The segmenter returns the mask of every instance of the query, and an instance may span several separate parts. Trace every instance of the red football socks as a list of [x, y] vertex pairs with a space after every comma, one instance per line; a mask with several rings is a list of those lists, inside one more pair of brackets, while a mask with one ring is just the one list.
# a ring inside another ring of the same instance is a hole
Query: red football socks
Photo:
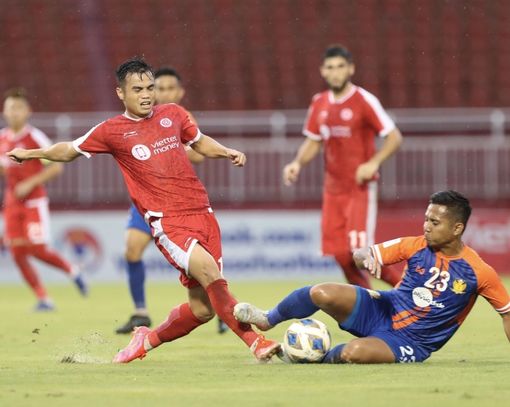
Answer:
[[357, 285], [361, 287], [370, 289], [371, 285], [369, 281], [368, 274], [367, 272], [361, 271], [357, 268], [352, 259], [352, 255], [353, 254], [349, 253], [345, 255], [339, 255], [335, 256], [335, 259], [342, 269], [344, 273], [345, 277], [349, 284]]
[[[252, 329], [250, 325], [238, 322], [233, 315], [233, 309], [237, 302], [228, 290], [228, 283], [223, 278], [215, 281], [205, 288], [213, 307], [218, 316], [250, 347], [258, 336]], [[205, 322], [198, 319], [192, 312], [188, 303], [184, 303], [174, 308], [170, 313], [166, 321], [149, 333], [148, 337], [148, 341], [151, 347], [154, 348], [165, 342], [169, 342], [186, 335]]]
[[47, 293], [38, 276], [36, 272], [31, 265], [28, 259], [29, 254], [26, 246], [14, 246], [10, 248], [11, 254], [21, 273], [25, 280], [32, 289], [38, 299], [41, 300], [47, 298]]
[[166, 321], [165, 321], [160, 325], [149, 333], [148, 338], [150, 345], [154, 348], [165, 342], [169, 342], [186, 335], [205, 322], [198, 319], [192, 312], [188, 303], [184, 303], [172, 309], [169, 315]]
[[224, 321], [235, 334], [249, 346], [251, 346], [258, 336], [253, 330], [249, 324], [241, 323], [234, 318], [233, 313], [233, 309], [237, 302], [229, 291], [227, 281], [223, 279], [218, 279], [206, 287], [206, 291], [213, 307], [219, 318]]
[[387, 266], [383, 266], [382, 269], [381, 275], [381, 279], [393, 287], [394, 287], [401, 281], [403, 273], [394, 267]]
[[[352, 256], [349, 252], [349, 255], [338, 255], [334, 258], [343, 270], [348, 283], [370, 289], [371, 285], [369, 279], [369, 275], [366, 271], [361, 271], [357, 268], [352, 260]], [[383, 266], [381, 274], [381, 280], [384, 281], [393, 287], [400, 282], [402, 275], [395, 267]]]
[[72, 274], [72, 268], [70, 264], [61, 257], [55, 252], [49, 249], [46, 245], [42, 244], [27, 246], [28, 253], [32, 256], [63, 271], [67, 274]]

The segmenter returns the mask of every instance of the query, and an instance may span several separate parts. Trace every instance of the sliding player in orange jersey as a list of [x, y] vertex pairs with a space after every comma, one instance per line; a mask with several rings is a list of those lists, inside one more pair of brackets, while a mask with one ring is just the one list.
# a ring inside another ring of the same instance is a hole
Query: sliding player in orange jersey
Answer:
[[504, 331], [510, 342], [510, 296], [493, 268], [484, 262], [475, 251], [463, 243], [462, 236], [471, 213], [469, 201], [456, 191], [442, 191], [432, 195], [425, 213], [424, 236], [399, 238], [356, 251], [353, 256], [357, 266], [380, 279], [382, 266], [407, 261], [403, 278], [395, 289], [388, 291], [376, 291], [346, 284], [326, 283], [299, 289], [290, 294], [272, 310], [265, 312], [249, 304], [236, 304], [234, 314], [239, 321], [253, 324], [262, 330], [267, 330], [284, 321], [294, 318], [306, 318], [321, 309], [335, 319], [340, 328], [358, 337], [346, 344], [337, 345], [326, 354], [321, 363], [365, 363], [422, 362], [447, 343], [463, 322], [471, 310], [478, 295], [483, 296], [502, 317]]
[[13, 259], [27, 283], [37, 297], [36, 311], [50, 311], [54, 309], [54, 305], [31, 263], [29, 259], [33, 257], [61, 270], [73, 280], [82, 295], [87, 295], [88, 289], [83, 279], [76, 269], [58, 254], [47, 246], [49, 242], [49, 203], [44, 184], [59, 175], [62, 171], [62, 165], [58, 163], [44, 163], [37, 159], [18, 166], [6, 157], [5, 153], [16, 147], [33, 148], [42, 148], [51, 145], [50, 140], [42, 131], [32, 126], [28, 122], [31, 112], [30, 106], [24, 90], [20, 88], [15, 88], [7, 91], [2, 112], [8, 126], [0, 130], [0, 169], [6, 179], [6, 185], [3, 206], [3, 210], [5, 229], [5, 239]]
[[[351, 53], [344, 46], [334, 45], [326, 50], [320, 72], [329, 89], [314, 96], [309, 109], [303, 132], [306, 137], [293, 161], [284, 167], [283, 178], [286, 186], [296, 182], [303, 166], [310, 162], [324, 148], [325, 173], [322, 214], [322, 254], [333, 256], [349, 282], [370, 289], [368, 274], [357, 269], [352, 259], [353, 250], [373, 244], [377, 214], [377, 185], [378, 171], [382, 163], [397, 151], [401, 143], [402, 137], [400, 132], [375, 96], [350, 81], [355, 69]], [[382, 276], [383, 280], [393, 286], [400, 280], [401, 272], [390, 268], [384, 268]], [[376, 152], [375, 143], [376, 135], [384, 139], [380, 150]]]

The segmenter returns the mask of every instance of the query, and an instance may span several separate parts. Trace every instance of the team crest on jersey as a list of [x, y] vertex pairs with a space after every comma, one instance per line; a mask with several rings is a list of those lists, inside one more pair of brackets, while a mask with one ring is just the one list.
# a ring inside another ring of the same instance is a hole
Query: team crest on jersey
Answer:
[[172, 126], [173, 122], [168, 118], [164, 118], [160, 120], [160, 125], [163, 127], [168, 128]]
[[460, 295], [465, 293], [466, 292], [467, 286], [466, 282], [462, 279], [455, 279], [453, 282], [451, 290], [453, 292], [456, 294]]
[[340, 115], [341, 119], [348, 121], [352, 119], [353, 115], [353, 113], [352, 109], [348, 108], [345, 108], [341, 110]]
[[133, 145], [131, 152], [134, 158], [138, 160], [143, 161], [147, 160], [151, 157], [151, 153], [150, 149], [146, 146], [142, 144], [138, 144], [134, 146]]

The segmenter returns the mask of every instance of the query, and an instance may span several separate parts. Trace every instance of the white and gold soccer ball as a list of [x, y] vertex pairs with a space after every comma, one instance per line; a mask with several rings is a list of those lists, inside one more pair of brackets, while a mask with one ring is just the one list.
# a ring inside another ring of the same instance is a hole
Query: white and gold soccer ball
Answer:
[[329, 350], [331, 345], [331, 339], [330, 334], [325, 324], [315, 319], [302, 319], [291, 324], [285, 333], [283, 345], [284, 351], [292, 363], [310, 363], [319, 362]]

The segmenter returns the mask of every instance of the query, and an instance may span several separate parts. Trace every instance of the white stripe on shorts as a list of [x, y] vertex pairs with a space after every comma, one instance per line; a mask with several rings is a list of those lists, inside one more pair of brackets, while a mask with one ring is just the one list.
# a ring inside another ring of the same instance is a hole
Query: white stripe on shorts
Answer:
[[162, 219], [157, 219], [151, 223], [153, 230], [153, 236], [164, 249], [176, 264], [185, 271], [185, 273], [189, 278], [189, 262], [192, 251], [195, 246], [198, 242], [197, 238], [192, 240], [189, 247], [187, 251], [185, 251], [172, 241], [168, 237], [164, 232], [161, 223]]
[[30, 236], [30, 229], [28, 232], [29, 236], [28, 237], [30, 241], [35, 244], [42, 244], [49, 243], [51, 238], [50, 229], [49, 201], [48, 197], [42, 197], [40, 198], [32, 199], [26, 201], [25, 206], [28, 208], [36, 208], [38, 213], [40, 229], [36, 234], [36, 236]]

